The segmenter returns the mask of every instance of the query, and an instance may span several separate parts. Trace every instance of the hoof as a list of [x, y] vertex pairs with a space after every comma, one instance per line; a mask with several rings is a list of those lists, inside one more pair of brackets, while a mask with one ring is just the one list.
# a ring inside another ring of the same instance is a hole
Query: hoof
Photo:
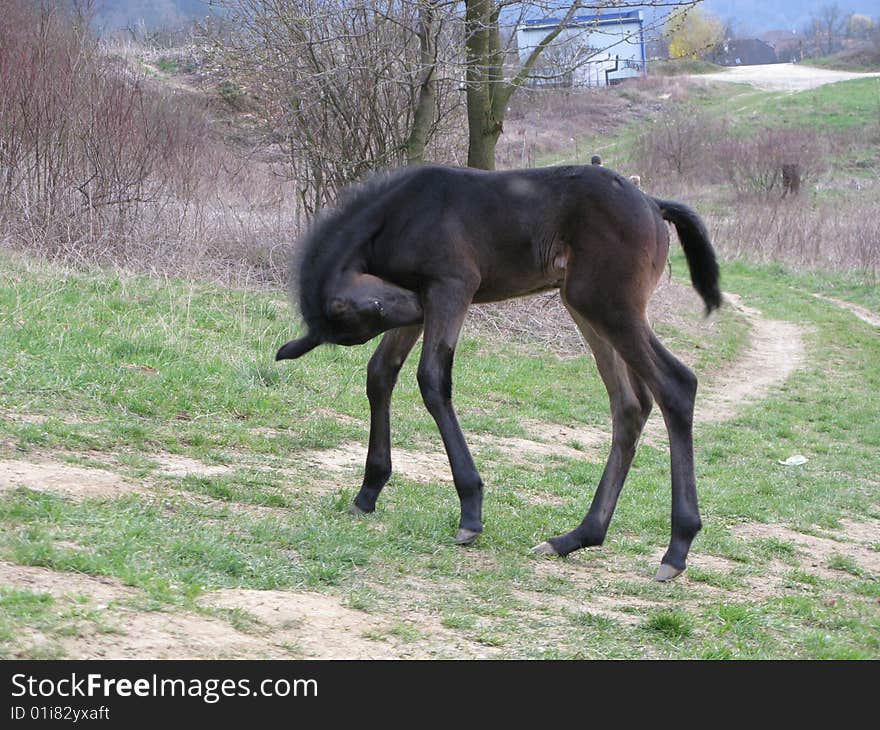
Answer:
[[660, 582], [667, 582], [673, 580], [685, 570], [682, 568], [680, 569], [668, 564], [662, 563], [659, 568], [653, 580]]
[[543, 556], [557, 556], [558, 554], [557, 550], [547, 541], [545, 541], [531, 548], [530, 552]]
[[456, 544], [463, 545], [468, 545], [474, 542], [479, 535], [479, 532], [464, 528], [460, 528], [457, 532], [455, 538]]
[[352, 503], [346, 510], [348, 514], [355, 516], [360, 516], [368, 514], [367, 511], [360, 508], [356, 504]]

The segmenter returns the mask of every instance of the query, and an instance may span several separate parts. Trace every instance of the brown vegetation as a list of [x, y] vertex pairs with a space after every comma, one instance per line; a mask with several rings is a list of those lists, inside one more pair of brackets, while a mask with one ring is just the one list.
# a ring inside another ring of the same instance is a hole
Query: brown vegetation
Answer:
[[277, 246], [289, 236], [291, 222], [281, 187], [265, 168], [249, 166], [213, 135], [205, 105], [188, 95], [152, 84], [144, 71], [113, 59], [59, 8], [12, 0], [0, 18], [0, 232], [6, 245], [76, 262], [125, 265], [133, 268], [226, 276], [233, 269], [261, 276], [283, 267], [285, 256], [276, 255]]
[[[712, 207], [704, 211], [715, 244], [723, 256], [761, 262], [777, 261], [798, 268], [844, 271], [856, 270], [874, 277], [880, 268], [880, 208], [870, 192], [874, 184], [871, 180], [847, 179], [831, 164], [835, 156], [845, 156], [853, 142], [836, 132], [794, 127], [761, 129], [749, 135], [733, 135], [727, 125], [692, 109], [685, 108], [666, 114], [646, 127], [636, 143], [634, 168], [641, 170], [647, 187], [666, 196], [711, 199]], [[851, 189], [844, 197], [822, 192], [846, 185]], [[798, 191], [785, 174], [793, 169], [798, 171]]]
[[800, 199], [742, 201], [735, 215], [711, 219], [713, 240], [726, 257], [761, 262], [783, 262], [796, 268], [841, 271], [857, 270], [875, 278], [880, 268], [880, 204], [858, 196], [851, 199], [816, 202]]
[[[250, 95], [224, 93], [229, 77], [211, 65], [206, 46], [111, 53], [59, 9], [12, 0], [0, 20], [0, 216], [0, 242], [5, 246], [84, 265], [118, 265], [135, 270], [244, 282], [284, 280], [289, 249], [306, 220], [298, 179], [283, 145], [269, 138]], [[821, 189], [848, 183], [832, 170], [829, 160], [846, 156], [853, 141], [830, 133], [793, 128], [765, 130], [747, 137], [731, 135], [725, 123], [681, 105], [689, 91], [681, 80], [655, 77], [631, 82], [615, 89], [539, 92], [523, 89], [512, 98], [498, 152], [498, 167], [526, 167], [551, 154], [563, 161], [586, 163], [596, 152], [627, 174], [637, 173], [649, 193], [693, 201], [704, 214], [720, 251], [728, 257], [783, 261], [796, 266], [877, 271], [880, 219], [870, 177], [849, 180], [852, 193], [833, 200]], [[587, 135], [611, 137], [618, 128], [636, 121], [643, 130], [629, 159], [622, 162], [581, 142]], [[445, 129], [432, 153], [436, 160], [460, 165], [465, 136], [460, 124], [456, 141]], [[803, 194], [782, 199], [784, 165], [799, 166]], [[544, 314], [545, 304], [537, 300], [522, 316]]]

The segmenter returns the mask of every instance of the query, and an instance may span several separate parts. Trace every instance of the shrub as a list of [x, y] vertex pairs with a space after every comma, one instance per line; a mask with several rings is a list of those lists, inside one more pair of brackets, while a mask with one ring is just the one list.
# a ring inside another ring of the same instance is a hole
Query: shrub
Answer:
[[803, 128], [777, 128], [760, 130], [748, 136], [728, 137], [719, 140], [713, 147], [713, 156], [725, 182], [729, 183], [739, 195], [755, 194], [764, 195], [776, 191], [782, 193], [782, 170], [784, 165], [797, 165], [802, 183], [817, 175], [828, 150], [829, 141], [821, 138], [815, 131]]
[[726, 126], [698, 109], [683, 107], [649, 123], [636, 141], [635, 156], [643, 179], [651, 179], [672, 174], [682, 178], [706, 178], [712, 167], [713, 151], [719, 140], [727, 135]]
[[142, 205], [160, 205], [172, 197], [190, 196], [195, 186], [195, 162], [206, 134], [206, 119], [199, 110], [168, 94], [146, 93], [144, 78], [102, 56], [94, 40], [71, 24], [58, 7], [13, 1], [0, 18], [0, 118], [0, 197], [5, 217], [28, 221], [32, 231], [46, 238], [90, 235], [102, 227], [127, 228]]
[[710, 232], [714, 243], [725, 258], [737, 258], [762, 262], [783, 262], [795, 268], [862, 272], [872, 281], [880, 269], [880, 203], [863, 195], [853, 195], [841, 200], [810, 200], [806, 196], [800, 200], [770, 201], [758, 198], [740, 201], [735, 215], [709, 219]]
[[234, 269], [252, 278], [281, 278], [294, 222], [285, 187], [266, 167], [240, 160], [214, 137], [202, 102], [188, 94], [169, 91], [143, 74], [140, 66], [110, 55], [57, 4], [10, 0], [0, 17], [0, 238], [7, 245], [70, 261], [120, 265], [142, 270], [226, 276]]

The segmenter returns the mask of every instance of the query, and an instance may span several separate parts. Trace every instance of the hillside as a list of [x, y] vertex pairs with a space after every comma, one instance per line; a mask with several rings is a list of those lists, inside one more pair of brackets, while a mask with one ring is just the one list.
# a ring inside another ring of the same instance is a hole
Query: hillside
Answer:
[[134, 28], [142, 24], [149, 29], [164, 28], [174, 28], [215, 12], [206, 0], [105, 0], [95, 6], [95, 25], [98, 30], [111, 33], [126, 28]]
[[[772, 30], [801, 30], [812, 17], [818, 17], [824, 8], [835, 4], [842, 15], [858, 13], [874, 18], [877, 14], [876, 5], [868, 0], [775, 0], [771, 3], [760, 0], [703, 0], [701, 7], [724, 21], [732, 20], [740, 36], [759, 35]], [[211, 8], [206, 0], [106, 0], [97, 7], [97, 27], [111, 31], [144, 23], [149, 27], [170, 27], [217, 11], [216, 6]], [[646, 13], [651, 13], [650, 5], [643, 7]]]

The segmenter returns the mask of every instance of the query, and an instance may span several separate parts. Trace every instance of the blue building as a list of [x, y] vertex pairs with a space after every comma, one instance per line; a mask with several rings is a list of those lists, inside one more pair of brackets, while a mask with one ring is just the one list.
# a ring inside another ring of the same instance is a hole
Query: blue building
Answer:
[[[559, 86], [606, 86], [646, 73], [646, 61], [643, 14], [641, 10], [572, 17], [557, 37], [547, 46], [533, 70], [529, 83], [536, 85]], [[525, 19], [516, 28], [517, 47], [520, 58], [523, 62], [545, 37], [560, 26], [561, 18]]]

